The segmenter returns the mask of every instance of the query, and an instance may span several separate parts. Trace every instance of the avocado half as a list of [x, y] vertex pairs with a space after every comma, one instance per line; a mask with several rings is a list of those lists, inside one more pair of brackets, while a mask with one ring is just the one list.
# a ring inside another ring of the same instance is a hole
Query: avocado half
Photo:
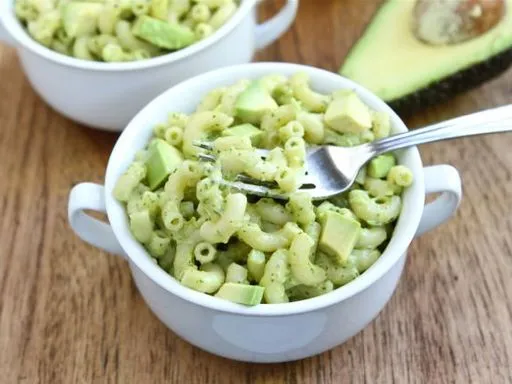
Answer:
[[350, 50], [338, 73], [366, 87], [384, 100], [401, 116], [406, 116], [428, 106], [442, 102], [455, 95], [469, 90], [503, 73], [512, 64], [512, 0], [506, 0], [506, 10], [503, 19], [494, 27], [482, 35], [462, 43], [438, 46], [429, 45], [416, 38], [412, 30], [413, 16], [415, 0], [387, 0], [379, 8], [360, 38]]

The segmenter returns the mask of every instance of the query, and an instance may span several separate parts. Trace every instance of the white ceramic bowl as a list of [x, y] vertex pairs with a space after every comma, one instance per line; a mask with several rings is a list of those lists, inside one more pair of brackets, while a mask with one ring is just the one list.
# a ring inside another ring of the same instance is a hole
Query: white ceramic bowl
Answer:
[[69, 57], [50, 50], [33, 40], [25, 31], [14, 15], [12, 0], [2, 0], [0, 7], [0, 39], [16, 47], [24, 72], [36, 92], [53, 108], [66, 117], [90, 127], [113, 131], [121, 131], [141, 108], [166, 89], [188, 78], [217, 68], [250, 62], [256, 50], [263, 48], [277, 39], [289, 28], [295, 18], [299, 0], [289, 0], [279, 13], [271, 19], [260, 25], [256, 24], [256, 5], [262, 0], [242, 0], [239, 9], [233, 17], [215, 33], [204, 40], [182, 50], [160, 57], [142, 61], [123, 63], [90, 62]]
[[[353, 88], [368, 105], [391, 116], [394, 133], [406, 131], [406, 127], [397, 115], [380, 99], [362, 87], [336, 74], [307, 66], [279, 63], [256, 63], [225, 68], [201, 75], [173, 87], [154, 100], [135, 117], [121, 135], [111, 154], [106, 172], [105, 187], [89, 183], [80, 184], [74, 187], [69, 198], [69, 221], [76, 234], [89, 243], [123, 257], [128, 261], [136, 284], [143, 298], [158, 318], [179, 336], [202, 349], [232, 359], [255, 362], [280, 362], [300, 359], [320, 353], [340, 344], [360, 331], [378, 314], [390, 298], [400, 277], [406, 256], [407, 249], [414, 237], [442, 223], [454, 213], [461, 199], [461, 186], [458, 172], [450, 166], [445, 165], [423, 168], [419, 153], [415, 148], [402, 151], [398, 160], [412, 169], [415, 177], [414, 183], [404, 194], [403, 211], [397, 223], [396, 230], [386, 250], [373, 266], [352, 282], [328, 294], [304, 301], [290, 303], [245, 307], [197, 292], [183, 286], [152, 262], [145, 250], [131, 235], [124, 208], [112, 196], [112, 189], [117, 179], [132, 160], [136, 151], [144, 147], [152, 134], [152, 127], [165, 119], [170, 110], [191, 113], [203, 95], [213, 88], [229, 85], [240, 78], [256, 78], [272, 73], [289, 75], [302, 70], [309, 74], [314, 89], [325, 92], [347, 87]], [[84, 213], [85, 208], [107, 213], [110, 225], [100, 222]], [[425, 193], [442, 192], [436, 201], [425, 206]]]

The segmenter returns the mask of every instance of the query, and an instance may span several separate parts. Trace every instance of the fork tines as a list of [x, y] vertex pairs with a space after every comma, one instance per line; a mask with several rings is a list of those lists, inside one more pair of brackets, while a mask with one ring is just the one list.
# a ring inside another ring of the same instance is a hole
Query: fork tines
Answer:
[[[223, 185], [227, 186], [236, 190], [245, 191], [245, 192], [259, 196], [264, 196], [273, 197], [279, 199], [288, 199], [285, 195], [277, 192], [278, 184], [273, 181], [264, 181], [253, 178], [244, 174], [237, 174], [234, 181], [230, 181], [223, 179], [218, 181]], [[211, 142], [195, 141], [192, 145], [207, 151], [198, 153], [197, 156], [200, 161], [211, 162], [215, 162], [217, 159], [216, 155], [211, 152], [215, 149], [214, 148]], [[262, 157], [268, 153], [268, 150], [255, 149]]]

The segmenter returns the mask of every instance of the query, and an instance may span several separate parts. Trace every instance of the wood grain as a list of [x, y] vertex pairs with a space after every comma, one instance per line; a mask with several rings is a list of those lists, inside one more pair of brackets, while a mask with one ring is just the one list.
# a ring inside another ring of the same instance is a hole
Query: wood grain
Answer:
[[[239, 363], [216, 357], [190, 346], [164, 327], [150, 312], [135, 289], [125, 262], [84, 244], [70, 231], [66, 216], [68, 191], [74, 184], [83, 181], [102, 182], [108, 155], [118, 135], [90, 130], [63, 118], [44, 104], [31, 88], [12, 49], [2, 46], [0, 52], [0, 230], [0, 383], [209, 383], [508, 383], [512, 382], [512, 181], [512, 135], [499, 135], [433, 144], [421, 148], [425, 164], [450, 163], [462, 172], [465, 197], [457, 215], [446, 225], [414, 241], [401, 282], [390, 303], [373, 323], [347, 343], [322, 355], [294, 363], [275, 365], [258, 365]], [[335, 71], [377, 6], [369, 0], [302, 0], [297, 23], [282, 39], [258, 55], [257, 59], [303, 63]], [[510, 102], [512, 94], [512, 70], [484, 86], [416, 116], [407, 123], [413, 127]], [[267, 1], [261, 8], [262, 18], [273, 14], [282, 1]]]

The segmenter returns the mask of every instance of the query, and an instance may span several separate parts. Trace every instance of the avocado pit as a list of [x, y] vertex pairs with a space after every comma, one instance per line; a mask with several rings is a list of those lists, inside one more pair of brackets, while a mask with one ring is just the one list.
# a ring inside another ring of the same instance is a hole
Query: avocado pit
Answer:
[[505, 13], [505, 0], [417, 0], [413, 12], [413, 21], [412, 26], [413, 32], [416, 38], [425, 43], [431, 45], [449, 45], [462, 43], [481, 36], [499, 24], [504, 17]]

